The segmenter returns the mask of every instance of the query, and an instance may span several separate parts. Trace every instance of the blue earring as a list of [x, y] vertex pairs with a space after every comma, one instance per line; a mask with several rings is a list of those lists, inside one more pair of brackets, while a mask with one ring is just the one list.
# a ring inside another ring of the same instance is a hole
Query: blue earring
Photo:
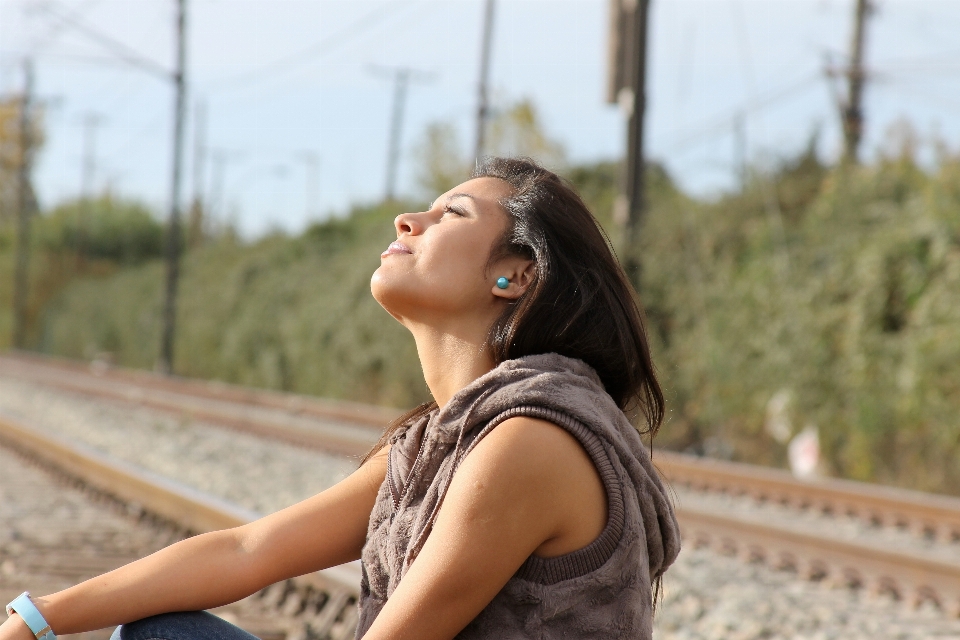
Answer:
[[502, 276], [497, 279], [496, 284], [499, 289], [506, 289], [509, 285], [509, 281], [506, 277], [502, 277]]

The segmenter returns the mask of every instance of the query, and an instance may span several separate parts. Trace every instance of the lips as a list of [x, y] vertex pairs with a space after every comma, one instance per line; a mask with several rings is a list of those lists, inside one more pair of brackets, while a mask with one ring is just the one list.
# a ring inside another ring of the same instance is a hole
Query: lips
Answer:
[[402, 254], [412, 254], [413, 252], [405, 245], [398, 241], [393, 241], [388, 247], [381, 255], [381, 257], [385, 257], [389, 255]]

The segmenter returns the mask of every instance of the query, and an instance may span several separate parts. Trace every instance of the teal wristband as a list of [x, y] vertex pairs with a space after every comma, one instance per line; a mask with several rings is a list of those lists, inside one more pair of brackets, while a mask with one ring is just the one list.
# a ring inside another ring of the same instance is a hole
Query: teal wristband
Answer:
[[31, 600], [29, 592], [25, 592], [6, 605], [7, 616], [11, 616], [15, 611], [27, 625], [37, 640], [56, 640], [56, 636], [47, 622]]

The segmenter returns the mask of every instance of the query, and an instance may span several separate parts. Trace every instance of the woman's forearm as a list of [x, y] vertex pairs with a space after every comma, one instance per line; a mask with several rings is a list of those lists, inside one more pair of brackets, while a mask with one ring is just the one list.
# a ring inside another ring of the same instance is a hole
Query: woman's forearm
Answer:
[[[357, 559], [365, 540], [369, 516], [386, 469], [386, 449], [346, 479], [320, 494], [244, 526], [200, 535], [180, 542], [142, 559], [57, 593], [34, 599], [35, 604], [57, 635], [81, 632], [126, 623], [160, 613], [206, 609], [234, 602], [280, 580]], [[29, 640], [30, 634], [23, 622], [15, 617], [0, 627], [0, 640]]]
[[144, 558], [60, 592], [34, 599], [36, 605], [57, 635], [86, 631], [120, 624], [163, 612], [205, 609], [231, 603], [263, 588], [252, 554], [245, 550], [237, 530], [231, 529], [201, 535], [184, 540]]

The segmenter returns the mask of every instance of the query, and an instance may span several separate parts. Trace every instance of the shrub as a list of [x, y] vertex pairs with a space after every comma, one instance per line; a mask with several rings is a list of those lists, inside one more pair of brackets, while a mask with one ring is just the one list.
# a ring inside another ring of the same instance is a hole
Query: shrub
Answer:
[[83, 252], [88, 258], [112, 260], [130, 266], [162, 255], [164, 228], [145, 205], [134, 201], [119, 199], [107, 194], [95, 199], [68, 201], [58, 206], [38, 220], [36, 235], [39, 245], [46, 250], [57, 252]]

